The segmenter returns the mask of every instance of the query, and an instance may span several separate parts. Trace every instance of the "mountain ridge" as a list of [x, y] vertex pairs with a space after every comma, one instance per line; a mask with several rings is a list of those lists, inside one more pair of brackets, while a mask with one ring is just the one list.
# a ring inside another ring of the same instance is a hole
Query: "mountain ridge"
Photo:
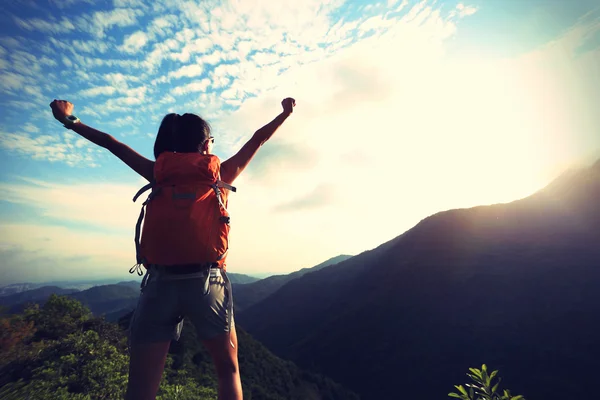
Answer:
[[317, 271], [338, 263], [352, 257], [352, 256], [342, 254], [331, 258], [315, 266], [301, 269], [288, 274], [278, 275], [271, 276], [251, 283], [245, 284], [234, 285], [234, 300], [236, 311], [240, 311], [262, 300], [271, 294], [278, 290], [288, 282], [311, 272]]
[[[237, 315], [238, 323], [277, 354], [329, 376], [359, 393], [364, 399], [389, 397], [398, 383], [405, 387], [423, 388], [405, 395], [429, 398], [444, 396], [462, 376], [465, 369], [485, 362], [499, 368], [510, 386], [527, 397], [548, 399], [590, 395], [594, 391], [586, 382], [593, 380], [592, 374], [585, 371], [576, 376], [571, 371], [593, 367], [583, 348], [600, 357], [599, 341], [591, 334], [600, 328], [593, 316], [600, 312], [600, 295], [595, 288], [600, 284], [600, 205], [600, 173], [590, 167], [562, 176], [531, 196], [508, 203], [443, 211], [425, 218], [408, 231], [376, 248], [333, 266], [291, 281], [271, 296]], [[562, 377], [563, 381], [553, 382], [552, 390], [545, 387], [547, 376]], [[426, 376], [443, 376], [436, 385], [431, 385]]]

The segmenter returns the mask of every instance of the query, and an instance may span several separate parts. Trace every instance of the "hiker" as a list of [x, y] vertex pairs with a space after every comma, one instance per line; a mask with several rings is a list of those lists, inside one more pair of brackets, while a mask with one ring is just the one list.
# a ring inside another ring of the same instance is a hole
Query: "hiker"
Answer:
[[[255, 132], [236, 154], [222, 163], [212, 152], [214, 141], [209, 124], [198, 115], [168, 113], [161, 122], [154, 145], [155, 161], [149, 160], [112, 136], [88, 126], [73, 115], [73, 104], [64, 100], [55, 100], [50, 104], [54, 117], [66, 127], [97, 145], [107, 149], [150, 183], [144, 189], [153, 189], [145, 203], [146, 215], [143, 231], [139, 229], [145, 212], [143, 206], [136, 230], [136, 248], [138, 263], [133, 267], [146, 269], [146, 274], [142, 280], [140, 298], [131, 320], [129, 332], [130, 357], [129, 376], [126, 400], [154, 399], [158, 390], [171, 340], [179, 340], [184, 317], [189, 318], [196, 328], [198, 336], [212, 357], [218, 377], [219, 400], [243, 399], [238, 361], [237, 339], [233, 317], [231, 285], [226, 275], [225, 260], [228, 248], [229, 216], [226, 211], [228, 195], [236, 189], [231, 185], [247, 166], [258, 150], [275, 132], [294, 110], [296, 100], [286, 97], [282, 102], [283, 111], [270, 122]], [[182, 207], [161, 208], [174, 204], [185, 204], [199, 208], [186, 214], [181, 212]], [[195, 234], [214, 230], [212, 236], [202, 239]], [[215, 203], [210, 212], [198, 205]], [[211, 229], [206, 230], [203, 224], [210, 224]], [[179, 185], [169, 185], [178, 179]]]

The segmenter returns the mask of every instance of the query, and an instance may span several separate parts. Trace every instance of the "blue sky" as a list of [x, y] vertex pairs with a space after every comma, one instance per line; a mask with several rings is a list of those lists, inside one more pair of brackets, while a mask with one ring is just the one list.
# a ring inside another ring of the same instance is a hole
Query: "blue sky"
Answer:
[[313, 265], [341, 253], [357, 254], [394, 237], [432, 213], [446, 209], [512, 201], [537, 191], [567, 167], [588, 164], [600, 157], [599, 121], [595, 105], [600, 104], [600, 11], [593, 1], [383, 1], [377, 2], [305, 0], [287, 3], [248, 1], [116, 1], [50, 0], [45, 2], [13, 0], [0, 4], [0, 230], [0, 283], [112, 276], [125, 276], [134, 259], [133, 228], [140, 207], [130, 200], [143, 181], [105, 150], [95, 147], [54, 121], [47, 105], [56, 97], [75, 103], [75, 112], [85, 123], [115, 136], [151, 159], [153, 142], [161, 118], [168, 112], [195, 112], [211, 122], [216, 136], [215, 154], [226, 160], [260, 127], [280, 113], [280, 99], [291, 95], [297, 99], [296, 111], [236, 183], [240, 191], [230, 199], [233, 222], [228, 270], [241, 273], [286, 272]]

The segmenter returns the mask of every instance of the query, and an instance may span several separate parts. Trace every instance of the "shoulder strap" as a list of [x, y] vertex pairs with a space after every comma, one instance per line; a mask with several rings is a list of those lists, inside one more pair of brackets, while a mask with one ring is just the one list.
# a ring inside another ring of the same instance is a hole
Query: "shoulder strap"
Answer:
[[140, 189], [135, 195], [133, 198], [133, 202], [135, 202], [139, 196], [145, 192], [150, 189], [152, 189], [155, 184], [155, 181], [153, 180], [147, 184]]
[[[136, 249], [136, 264], [130, 269], [130, 273], [134, 273], [134, 271], [137, 271], [138, 275], [142, 275], [141, 265], [142, 265], [144, 261], [141, 256], [140, 247], [141, 226], [144, 218], [145, 212], [145, 207], [152, 198], [157, 193], [153, 190], [149, 195], [142, 205], [139, 217], [138, 218], [135, 229], [135, 238], [134, 238]], [[137, 192], [133, 198], [134, 203], [138, 197], [148, 190], [154, 188], [155, 182], [154, 180], [144, 186]]]

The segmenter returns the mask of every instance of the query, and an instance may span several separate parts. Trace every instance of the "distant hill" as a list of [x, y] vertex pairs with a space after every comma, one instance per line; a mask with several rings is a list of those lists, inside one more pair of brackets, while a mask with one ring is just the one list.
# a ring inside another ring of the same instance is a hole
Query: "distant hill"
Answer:
[[8, 296], [11, 295], [38, 288], [42, 286], [51, 286], [47, 284], [41, 284], [43, 285], [37, 284], [24, 282], [22, 283], [18, 283], [7, 285], [0, 287], [0, 297]]
[[266, 299], [237, 314], [237, 323], [281, 357], [292, 359], [301, 366], [319, 371], [359, 393], [362, 399], [414, 398], [425, 399], [445, 398], [457, 382], [463, 382], [465, 369], [485, 363], [501, 372], [505, 386], [529, 399], [581, 399], [597, 397], [596, 373], [600, 350], [600, 191], [600, 166], [599, 162], [591, 168], [569, 171], [532, 196], [509, 203], [440, 212], [425, 219], [404, 234], [377, 248], [330, 267], [290, 281]]
[[247, 284], [258, 281], [260, 279], [255, 277], [243, 274], [228, 272], [227, 271], [227, 276], [228, 276], [232, 284]]
[[139, 283], [137, 290], [127, 285], [115, 284], [98, 286], [83, 291], [71, 294], [70, 296], [78, 300], [83, 304], [89, 307], [94, 315], [102, 315], [126, 309], [133, 309], [137, 304], [139, 296]]
[[234, 302], [237, 311], [241, 311], [261, 301], [278, 290], [289, 281], [300, 277], [309, 272], [314, 272], [329, 266], [334, 265], [351, 257], [350, 255], [339, 255], [328, 260], [311, 268], [305, 268], [286, 275], [277, 275], [262, 279], [252, 283], [234, 286]]
[[139, 282], [130, 281], [120, 284], [116, 284], [96, 286], [86, 290], [80, 291], [72, 289], [64, 289], [54, 286], [48, 286], [19, 293], [8, 296], [0, 297], [0, 305], [8, 306], [8, 312], [13, 313], [18, 313], [23, 311], [27, 304], [32, 303], [44, 304], [51, 294], [64, 295], [68, 295], [80, 301], [88, 307], [96, 315], [111, 314], [112, 321], [116, 321], [121, 316], [131, 310], [136, 306], [139, 295]]
[[65, 295], [74, 293], [78, 291], [74, 289], [65, 289], [55, 286], [44, 286], [39, 288], [24, 291], [5, 296], [0, 297], [0, 305], [2, 305], [11, 308], [17, 305], [29, 302], [45, 301], [51, 294]]
[[88, 289], [94, 286], [98, 286], [108, 284], [113, 284], [118, 282], [118, 279], [109, 278], [105, 279], [86, 280], [64, 281], [53, 281], [38, 283], [25, 282], [6, 285], [0, 287], [0, 297], [40, 288], [46, 286], [54, 286], [63, 289], [74, 289], [79, 291]]
[[122, 285], [130, 287], [135, 290], [140, 290], [141, 279], [138, 281], [121, 281], [116, 284], [121, 285]]

